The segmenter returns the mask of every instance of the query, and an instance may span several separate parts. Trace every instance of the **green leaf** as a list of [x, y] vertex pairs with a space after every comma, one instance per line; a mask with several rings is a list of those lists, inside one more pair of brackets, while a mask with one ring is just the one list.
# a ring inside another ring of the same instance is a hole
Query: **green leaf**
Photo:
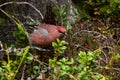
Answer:
[[57, 42], [60, 43], [61, 42], [57, 37]]
[[28, 56], [27, 59], [29, 60], [33, 60], [33, 56]]
[[112, 11], [113, 10], [109, 9], [107, 11], [108, 14], [112, 13]]
[[34, 66], [33, 68], [34, 70], [38, 70], [39, 68], [39, 66]]
[[120, 0], [114, 0], [115, 2], [116, 3], [120, 4]]
[[22, 56], [23, 55], [23, 51], [19, 51], [19, 53], [18, 51], [16, 55], [18, 56]]
[[58, 44], [56, 42], [52, 42], [52, 45], [54, 48], [58, 46]]
[[15, 22], [19, 30], [24, 34], [26, 34], [26, 33], [23, 27], [20, 23], [16, 22]]
[[75, 59], [71, 58], [71, 61], [67, 62], [67, 64], [74, 64], [74, 60]]
[[68, 47], [65, 46], [62, 46], [61, 49], [64, 50]]

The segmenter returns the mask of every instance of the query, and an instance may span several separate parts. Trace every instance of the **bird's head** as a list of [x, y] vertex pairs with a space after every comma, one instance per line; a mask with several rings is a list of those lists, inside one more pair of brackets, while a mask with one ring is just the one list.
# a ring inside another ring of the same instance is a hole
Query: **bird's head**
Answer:
[[62, 26], [57, 26], [57, 28], [58, 32], [62, 35], [67, 35], [67, 33], [66, 29]]

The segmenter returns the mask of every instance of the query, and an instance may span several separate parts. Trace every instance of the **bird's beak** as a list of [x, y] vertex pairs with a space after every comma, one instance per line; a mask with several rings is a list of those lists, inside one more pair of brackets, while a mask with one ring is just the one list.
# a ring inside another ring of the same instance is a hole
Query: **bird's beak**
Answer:
[[65, 32], [64, 35], [67, 36], [67, 32]]

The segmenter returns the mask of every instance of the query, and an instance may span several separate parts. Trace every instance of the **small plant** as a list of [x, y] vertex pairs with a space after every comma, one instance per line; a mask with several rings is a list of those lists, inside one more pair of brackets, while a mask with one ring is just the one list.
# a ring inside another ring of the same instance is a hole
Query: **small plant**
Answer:
[[66, 3], [62, 5], [58, 5], [54, 6], [53, 11], [55, 15], [56, 19], [55, 17], [56, 21], [56, 24], [62, 25], [66, 27], [67, 31], [68, 30], [72, 28], [72, 24], [73, 24], [77, 21], [79, 13], [78, 13], [77, 9], [73, 6], [71, 2], [67, 1], [64, 2]]
[[110, 0], [108, 1], [109, 5], [103, 6], [100, 10], [100, 12], [106, 12], [108, 14], [115, 13], [119, 11], [120, 9], [120, 1], [118, 0]]
[[18, 73], [21, 66], [25, 59], [29, 59], [30, 61], [30, 59], [26, 57], [28, 56], [26, 56], [29, 51], [29, 48], [31, 47], [26, 47], [26, 49], [25, 50], [21, 50], [16, 53], [21, 53], [21, 55], [19, 56], [22, 56], [15, 59], [16, 60], [10, 59], [9, 51], [7, 50], [6, 49], [7, 57], [7, 61], [2, 61], [2, 66], [0, 68], [0, 79], [3, 80], [14, 80], [17, 74]]
[[58, 7], [60, 6], [55, 6], [53, 9], [53, 11], [56, 16], [56, 20], [57, 24], [66, 26], [66, 24], [65, 24], [67, 20], [67, 15], [66, 10], [67, 12], [66, 7], [67, 6], [62, 6]]
[[53, 42], [52, 45], [54, 49], [54, 52], [56, 56], [59, 56], [64, 53], [67, 47], [65, 46], [66, 42], [63, 40], [61, 40], [57, 39], [56, 42]]
[[99, 73], [99, 68], [96, 63], [97, 58], [98, 59], [101, 52], [100, 50], [98, 50], [91, 52], [92, 51], [85, 52], [81, 51], [79, 52], [77, 57], [73, 58], [63, 58], [58, 61], [54, 58], [55, 59], [50, 59], [49, 62], [50, 65], [53, 70], [53, 72], [51, 72], [51, 79], [58, 80], [67, 80], [71, 79], [76, 80], [92, 80], [90, 79], [95, 80], [107, 80], [106, 76], [103, 75]]

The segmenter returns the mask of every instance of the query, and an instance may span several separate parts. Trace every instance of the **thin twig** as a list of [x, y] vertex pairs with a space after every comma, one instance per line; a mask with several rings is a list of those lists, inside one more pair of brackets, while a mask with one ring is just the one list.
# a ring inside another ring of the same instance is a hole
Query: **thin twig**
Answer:
[[101, 68], [101, 69], [112, 70], [120, 71], [120, 68], [112, 68], [101, 66], [97, 66]]
[[40, 51], [51, 51], [49, 49], [45, 49], [38, 47], [34, 46], [30, 48], [32, 48]]
[[25, 73], [26, 65], [26, 63], [23, 67], [22, 75], [20, 80], [24, 80]]
[[1, 50], [4, 50], [2, 42], [0, 40], [0, 46]]
[[34, 10], [35, 8], [36, 13], [37, 11], [43, 20], [44, 18], [41, 12], [39, 11], [41, 10], [39, 10], [34, 6], [28, 2], [7, 2], [2, 4], [1, 3], [0, 8], [6, 5], [13, 4], [22, 4], [31, 6]]

